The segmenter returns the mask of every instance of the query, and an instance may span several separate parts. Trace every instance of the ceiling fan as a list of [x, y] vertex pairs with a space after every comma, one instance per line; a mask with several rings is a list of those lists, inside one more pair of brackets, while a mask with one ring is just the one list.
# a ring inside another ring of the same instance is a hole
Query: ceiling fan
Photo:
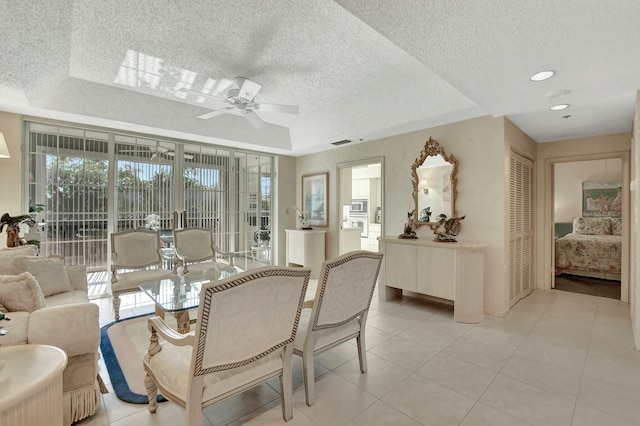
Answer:
[[196, 118], [209, 119], [213, 117], [224, 113], [237, 111], [241, 112], [248, 121], [256, 128], [260, 128], [264, 127], [266, 123], [259, 117], [256, 111], [265, 111], [292, 114], [298, 114], [299, 110], [299, 106], [255, 102], [255, 98], [262, 86], [244, 77], [235, 77], [235, 84], [226, 90], [226, 97], [222, 98], [207, 93], [203, 93], [191, 90], [189, 91], [198, 95], [211, 97], [231, 105], [201, 115]]

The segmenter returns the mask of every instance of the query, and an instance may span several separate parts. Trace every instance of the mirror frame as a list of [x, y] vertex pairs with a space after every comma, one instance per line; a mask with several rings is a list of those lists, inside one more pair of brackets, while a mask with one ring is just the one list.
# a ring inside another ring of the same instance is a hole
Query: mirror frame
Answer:
[[455, 156], [446, 154], [444, 150], [437, 140], [430, 137], [426, 142], [424, 147], [419, 156], [414, 162], [412, 166], [412, 178], [413, 194], [415, 209], [415, 223], [417, 227], [424, 225], [429, 226], [432, 230], [439, 222], [419, 222], [418, 189], [419, 178], [416, 170], [423, 164], [427, 157], [432, 156], [441, 155], [447, 163], [452, 164], [451, 178], [451, 190], [452, 194], [451, 207], [451, 213], [449, 218], [457, 217], [456, 205], [457, 191], [458, 160]]

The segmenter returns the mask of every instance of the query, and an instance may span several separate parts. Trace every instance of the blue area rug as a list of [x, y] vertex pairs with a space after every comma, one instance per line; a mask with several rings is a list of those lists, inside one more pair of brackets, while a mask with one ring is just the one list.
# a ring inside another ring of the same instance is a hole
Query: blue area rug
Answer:
[[[112, 386], [117, 397], [121, 400], [129, 403], [142, 404], [148, 404], [148, 398], [144, 386], [144, 369], [140, 352], [130, 353], [124, 353], [123, 346], [131, 345], [131, 342], [112, 342], [112, 336], [117, 339], [129, 339], [131, 333], [127, 333], [126, 328], [131, 327], [138, 329], [146, 326], [146, 320], [153, 315], [148, 314], [135, 317], [126, 318], [106, 325], [101, 328], [101, 341], [100, 346], [103, 358], [106, 365]], [[131, 387], [127, 380], [127, 375], [125, 371], [129, 371], [129, 376], [134, 376], [136, 381]], [[159, 393], [157, 398], [158, 402], [163, 402], [167, 400]], [[124, 370], [120, 363], [127, 362], [128, 364]], [[135, 370], [136, 374], [130, 374], [131, 369]], [[138, 389], [138, 393], [131, 390], [131, 388]], [[142, 383], [138, 383], [142, 378]]]

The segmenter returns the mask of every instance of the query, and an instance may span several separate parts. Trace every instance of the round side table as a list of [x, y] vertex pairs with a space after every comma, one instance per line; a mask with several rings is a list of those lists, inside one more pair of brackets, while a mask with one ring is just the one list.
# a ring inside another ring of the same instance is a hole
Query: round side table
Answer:
[[67, 363], [67, 354], [57, 347], [33, 344], [24, 345], [4, 346], [0, 347], [0, 422], [3, 426], [24, 425], [63, 425], [63, 371]]

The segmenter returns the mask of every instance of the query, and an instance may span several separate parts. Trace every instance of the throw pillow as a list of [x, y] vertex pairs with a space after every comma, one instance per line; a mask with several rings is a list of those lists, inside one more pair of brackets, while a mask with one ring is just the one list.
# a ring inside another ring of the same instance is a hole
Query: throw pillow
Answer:
[[9, 312], [16, 312], [21, 311], [32, 312], [35, 310], [40, 309], [46, 306], [43, 294], [34, 276], [28, 272], [25, 272], [17, 275], [0, 275], [0, 304]]
[[23, 271], [28, 271], [33, 275], [39, 284], [45, 297], [74, 290], [69, 279], [65, 266], [61, 258], [57, 257], [45, 258], [39, 258], [23, 257], [17, 260]]
[[612, 235], [619, 236], [623, 235], [622, 234], [622, 219], [616, 218], [611, 218], [611, 221]]
[[13, 248], [4, 248], [0, 249], [0, 274], [13, 275], [19, 274], [23, 271], [16, 262], [16, 257], [31, 256], [35, 256], [37, 253], [37, 247], [31, 244]]
[[573, 232], [578, 234], [589, 235], [611, 235], [611, 223], [609, 218], [575, 217], [573, 223]]

